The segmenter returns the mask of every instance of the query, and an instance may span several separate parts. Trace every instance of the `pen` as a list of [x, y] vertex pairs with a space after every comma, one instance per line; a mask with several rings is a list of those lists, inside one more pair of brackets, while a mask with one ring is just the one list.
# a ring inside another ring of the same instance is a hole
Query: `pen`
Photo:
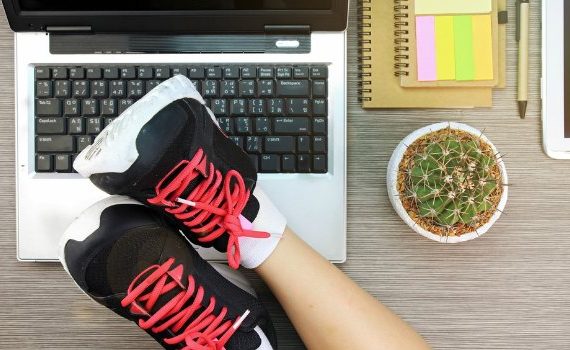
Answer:
[[517, 0], [517, 40], [519, 44], [518, 69], [518, 105], [520, 117], [525, 119], [528, 101], [528, 77], [529, 55], [529, 15], [530, 5], [529, 0]]

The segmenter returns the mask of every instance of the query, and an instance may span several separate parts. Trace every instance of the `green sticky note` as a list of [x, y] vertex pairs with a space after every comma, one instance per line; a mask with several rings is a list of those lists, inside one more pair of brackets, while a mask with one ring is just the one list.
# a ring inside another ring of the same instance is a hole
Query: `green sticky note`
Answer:
[[455, 43], [455, 56], [456, 80], [461, 81], [471, 81], [475, 80], [475, 65], [474, 54], [473, 31], [473, 25], [472, 16], [466, 15], [460, 16], [453, 16], [454, 39]]

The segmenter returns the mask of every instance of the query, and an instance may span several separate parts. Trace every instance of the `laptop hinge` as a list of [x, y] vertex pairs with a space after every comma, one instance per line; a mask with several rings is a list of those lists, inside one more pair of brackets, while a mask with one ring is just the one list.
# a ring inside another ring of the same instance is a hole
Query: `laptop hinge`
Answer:
[[46, 28], [46, 32], [51, 33], [87, 33], [92, 31], [92, 27], [90, 26], [47, 26]]
[[311, 29], [310, 25], [265, 25], [265, 33], [268, 34], [311, 34]]

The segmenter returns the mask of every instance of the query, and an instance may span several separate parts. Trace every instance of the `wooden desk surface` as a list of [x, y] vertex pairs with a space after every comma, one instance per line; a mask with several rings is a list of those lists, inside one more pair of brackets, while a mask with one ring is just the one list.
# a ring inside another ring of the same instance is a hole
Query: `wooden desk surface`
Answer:
[[[549, 160], [541, 150], [540, 105], [540, 3], [532, 3], [531, 48], [531, 94], [528, 117], [524, 120], [518, 119], [516, 105], [516, 45], [514, 41], [514, 0], [511, 4], [508, 55], [508, 88], [495, 93], [494, 109], [429, 111], [414, 110], [392, 111], [363, 111], [356, 99], [356, 17], [353, 5], [349, 33], [349, 48], [348, 193], [349, 259], [341, 268], [367, 290], [407, 320], [437, 349], [461, 350], [488, 349], [567, 349], [570, 345], [570, 258], [570, 162]], [[401, 139], [413, 130], [428, 123], [458, 119], [483, 130], [505, 155], [512, 186], [506, 213], [487, 236], [466, 244], [451, 246], [433, 243], [413, 234], [396, 215], [390, 206], [385, 187], [386, 165], [392, 150]], [[16, 259], [14, 163], [13, 38], [4, 16], [0, 14], [0, 191], [3, 195], [0, 205], [0, 349], [158, 349], [156, 344], [132, 325], [88, 300], [73, 284], [59, 265], [18, 263]], [[273, 315], [282, 349], [304, 349], [302, 344], [280, 308], [260, 281], [255, 279], [255, 283]]]

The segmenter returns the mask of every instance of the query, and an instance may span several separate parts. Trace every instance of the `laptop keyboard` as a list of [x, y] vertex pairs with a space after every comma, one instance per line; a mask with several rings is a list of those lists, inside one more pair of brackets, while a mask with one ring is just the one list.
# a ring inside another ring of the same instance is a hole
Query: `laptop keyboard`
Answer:
[[75, 156], [93, 142], [96, 135], [127, 108], [163, 81], [177, 74], [186, 75], [195, 85], [215, 115], [223, 131], [248, 154], [258, 171], [264, 173], [326, 173], [328, 169], [327, 162], [327, 87], [328, 70], [326, 66], [234, 66], [205, 65], [181, 66], [89, 66], [68, 67], [40, 66], [35, 67], [35, 149], [37, 172], [73, 172], [72, 163]]

